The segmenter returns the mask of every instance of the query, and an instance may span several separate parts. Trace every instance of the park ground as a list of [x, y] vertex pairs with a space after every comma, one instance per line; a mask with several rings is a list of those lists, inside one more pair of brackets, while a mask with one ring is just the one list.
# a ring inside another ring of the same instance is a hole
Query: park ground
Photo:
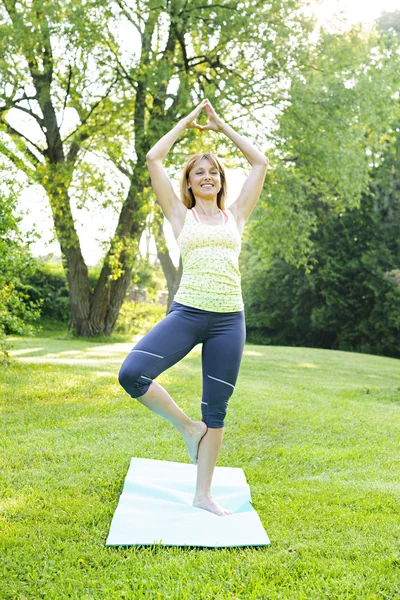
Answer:
[[[246, 345], [235, 393], [230, 400], [223, 445], [217, 466], [242, 467], [251, 488], [252, 502], [271, 541], [271, 546], [221, 549], [150, 546], [146, 547], [105, 547], [106, 538], [132, 456], [189, 463], [184, 441], [171, 425], [128, 396], [116, 381], [119, 368], [133, 341], [95, 342], [53, 337], [13, 338], [12, 363], [1, 370], [1, 452], [2, 456], [0, 508], [0, 599], [45, 599], [110, 600], [127, 598], [196, 600], [333, 599], [391, 599], [400, 598], [400, 361], [392, 358], [318, 349]], [[188, 356], [157, 379], [192, 419], [200, 420], [201, 346], [196, 346]]]

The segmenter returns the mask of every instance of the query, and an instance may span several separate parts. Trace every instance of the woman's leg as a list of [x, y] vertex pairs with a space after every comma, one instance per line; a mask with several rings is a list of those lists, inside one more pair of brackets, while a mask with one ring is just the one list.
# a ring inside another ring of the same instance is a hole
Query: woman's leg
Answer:
[[196, 422], [191, 419], [182, 411], [163, 387], [152, 379], [183, 358], [197, 344], [205, 325], [204, 315], [197, 315], [191, 311], [186, 311], [173, 304], [168, 315], [154, 327], [139, 341], [126, 358], [119, 372], [119, 382], [132, 397], [136, 398], [145, 406], [174, 425], [182, 435], [186, 444], [191, 462], [196, 465], [197, 453], [199, 442], [207, 430], [207, 426], [201, 421]]
[[246, 336], [244, 311], [236, 313], [228, 313], [222, 316], [218, 313], [218, 318], [214, 317], [214, 326], [207, 332], [209, 336], [203, 343], [202, 357], [203, 369], [203, 389], [202, 406], [203, 420], [208, 426], [208, 430], [199, 447], [196, 493], [193, 501], [193, 505], [203, 508], [221, 516], [231, 514], [211, 498], [211, 482], [217, 460], [221, 449], [224, 432], [224, 420], [229, 399], [233, 392], [238, 377]]
[[197, 464], [197, 457], [199, 444], [207, 430], [207, 426], [201, 421], [194, 421], [187, 416], [179, 407], [165, 389], [157, 382], [153, 381], [145, 394], [137, 398], [142, 404], [167, 420], [176, 427], [183, 437], [187, 448], [190, 460], [193, 464]]

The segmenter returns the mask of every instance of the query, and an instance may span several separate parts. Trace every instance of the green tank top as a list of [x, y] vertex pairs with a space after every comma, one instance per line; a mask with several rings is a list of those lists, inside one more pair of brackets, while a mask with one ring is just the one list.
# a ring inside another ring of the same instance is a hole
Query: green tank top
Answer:
[[201, 223], [195, 208], [187, 210], [183, 228], [177, 239], [182, 259], [183, 271], [179, 288], [174, 297], [175, 301], [192, 307], [215, 312], [225, 312], [240, 311], [244, 309], [241, 287], [241, 276], [238, 264], [241, 247], [241, 237], [236, 224], [235, 218], [230, 210], [220, 211], [221, 219], [221, 225], [212, 225]]

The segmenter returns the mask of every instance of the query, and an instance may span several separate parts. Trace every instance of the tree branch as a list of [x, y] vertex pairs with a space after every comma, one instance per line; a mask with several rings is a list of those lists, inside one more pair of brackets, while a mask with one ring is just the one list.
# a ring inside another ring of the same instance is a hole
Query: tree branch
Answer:
[[132, 176], [132, 172], [125, 168], [123, 165], [114, 163], [118, 170], [123, 174], [130, 180], [131, 180]]
[[[216, 4], [207, 4], [209, 5], [204, 5], [196, 6], [196, 11], [203, 9], [208, 9], [219, 8], [237, 11], [237, 6], [232, 6]], [[187, 9], [183, 9], [179, 14], [181, 14], [185, 12], [189, 12], [193, 11], [193, 7], [191, 7]]]
[[[9, 97], [3, 97], [5, 104], [0, 109], [0, 113], [11, 108], [15, 108], [30, 115], [36, 120], [42, 130], [44, 123], [42, 118], [33, 111], [29, 103], [29, 99], [37, 99], [37, 96], [29, 97], [24, 93], [24, 96], [13, 100]], [[18, 103], [24, 101], [28, 101], [29, 109], [19, 106]]]
[[[133, 17], [129, 14], [129, 10], [126, 6], [123, 0], [116, 0], [117, 3], [121, 10], [124, 15], [128, 20], [137, 30], [142, 37], [142, 32], [139, 27], [137, 23], [133, 20]], [[138, 13], [137, 14], [137, 15], [140, 20], [140, 17]], [[143, 18], [142, 21], [143, 23]]]
[[70, 92], [70, 88], [72, 76], [72, 67], [70, 63], [69, 65], [69, 70], [67, 86], [66, 92], [63, 105], [62, 112], [62, 117], [60, 125], [59, 126], [60, 131], [64, 120], [65, 111], [68, 97]]
[[8, 148], [5, 143], [0, 140], [0, 153], [10, 160], [18, 170], [22, 170], [24, 172], [33, 179], [35, 179], [35, 171], [28, 166], [24, 161]]
[[[98, 106], [108, 97], [113, 87], [118, 80], [118, 75], [113, 81], [110, 86], [105, 95], [98, 100], [91, 108], [87, 115], [83, 119], [76, 129], [66, 136], [62, 142], [64, 144], [69, 138], [73, 136], [86, 124], [90, 117]], [[81, 138], [81, 142], [89, 136], [86, 133], [81, 135], [85, 136]]]
[[[14, 128], [8, 123], [3, 118], [3, 121], [6, 127], [6, 131], [11, 137], [16, 136], [22, 138], [36, 148], [41, 155], [45, 157], [46, 155], [45, 151], [38, 146], [28, 138], [20, 132]], [[30, 158], [34, 163], [37, 167], [40, 163], [41, 164], [39, 160], [33, 152], [26, 146], [20, 150], [27, 153]]]

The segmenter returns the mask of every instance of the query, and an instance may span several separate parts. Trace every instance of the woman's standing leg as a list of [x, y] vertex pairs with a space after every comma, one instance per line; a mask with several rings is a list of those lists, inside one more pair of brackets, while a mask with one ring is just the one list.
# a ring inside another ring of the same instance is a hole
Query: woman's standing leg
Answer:
[[236, 313], [216, 314], [213, 325], [207, 333], [209, 337], [204, 341], [202, 353], [203, 373], [203, 388], [202, 407], [203, 421], [208, 425], [208, 429], [199, 447], [196, 489], [193, 505], [203, 508], [221, 516], [231, 514], [211, 498], [211, 482], [217, 460], [221, 449], [224, 432], [224, 420], [227, 409], [228, 401], [234, 390], [239, 372], [246, 336], [244, 310]]

